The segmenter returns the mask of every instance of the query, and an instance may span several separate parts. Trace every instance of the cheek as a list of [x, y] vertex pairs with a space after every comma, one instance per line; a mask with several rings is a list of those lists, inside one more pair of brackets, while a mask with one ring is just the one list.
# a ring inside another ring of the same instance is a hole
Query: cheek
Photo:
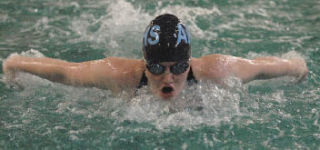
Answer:
[[147, 82], [149, 82], [149, 86], [152, 88], [158, 87], [159, 86], [161, 82], [160, 81], [155, 79], [152, 79]]
[[183, 85], [185, 84], [183, 83], [187, 81], [187, 77], [190, 70], [190, 68], [188, 68], [185, 72], [179, 75], [174, 75], [173, 77], [176, 84], [181, 84], [182, 87]]
[[187, 74], [181, 74], [183, 75], [175, 76], [174, 78], [175, 82], [177, 85], [178, 87], [178, 85], [183, 86], [184, 85], [184, 81], [185, 83], [187, 79]]
[[160, 78], [157, 76], [155, 76], [151, 74], [146, 74], [147, 78], [148, 78], [148, 82], [149, 86], [153, 87], [158, 86], [161, 82], [161, 78]]
[[183, 84], [184, 79], [181, 77], [176, 78], [174, 79], [176, 84], [179, 84], [179, 86], [182, 82]]

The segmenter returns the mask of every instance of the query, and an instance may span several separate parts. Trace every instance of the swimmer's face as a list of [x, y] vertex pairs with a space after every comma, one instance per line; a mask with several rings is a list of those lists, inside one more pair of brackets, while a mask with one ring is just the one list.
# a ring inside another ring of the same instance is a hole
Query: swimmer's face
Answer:
[[[178, 63], [176, 62], [162, 62], [158, 64], [152, 64], [157, 66], [149, 66], [146, 72], [146, 76], [148, 79], [148, 83], [153, 93], [154, 94], [162, 98], [163, 99], [170, 99], [175, 97], [178, 96], [185, 86], [187, 78], [188, 73], [190, 69], [189, 63], [187, 62]], [[163, 70], [158, 71], [159, 67], [161, 67], [165, 69]]]

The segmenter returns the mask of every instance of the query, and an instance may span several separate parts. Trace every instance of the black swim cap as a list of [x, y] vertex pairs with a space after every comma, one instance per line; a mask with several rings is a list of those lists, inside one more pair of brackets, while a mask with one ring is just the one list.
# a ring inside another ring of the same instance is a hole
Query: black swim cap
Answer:
[[148, 25], [144, 34], [143, 41], [143, 52], [145, 60], [149, 63], [170, 62], [183, 61], [188, 61], [191, 55], [190, 35], [186, 28], [180, 21], [176, 16], [169, 14], [164, 14], [157, 17]]

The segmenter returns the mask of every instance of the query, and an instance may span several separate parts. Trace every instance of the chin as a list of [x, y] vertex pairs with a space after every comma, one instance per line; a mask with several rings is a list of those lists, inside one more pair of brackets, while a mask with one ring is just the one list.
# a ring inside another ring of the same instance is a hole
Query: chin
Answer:
[[169, 100], [175, 97], [176, 95], [172, 93], [173, 94], [166, 94], [160, 93], [159, 96], [160, 97], [164, 100]]

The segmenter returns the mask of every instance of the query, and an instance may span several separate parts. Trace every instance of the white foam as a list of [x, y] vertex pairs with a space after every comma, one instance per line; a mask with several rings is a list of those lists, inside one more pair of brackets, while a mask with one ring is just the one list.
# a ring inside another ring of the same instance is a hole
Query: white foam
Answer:
[[281, 58], [288, 59], [294, 58], [298, 58], [305, 59], [306, 56], [304, 56], [301, 54], [293, 50], [289, 51], [288, 52], [281, 55]]
[[210, 9], [198, 7], [189, 7], [177, 5], [173, 6], [170, 6], [160, 9], [159, 8], [155, 14], [155, 16], [166, 13], [169, 13], [177, 15], [177, 17], [181, 19], [183, 22], [187, 24], [187, 27], [190, 31], [192, 35], [196, 37], [202, 39], [200, 38], [210, 39], [214, 39], [218, 36], [217, 35], [216, 33], [209, 30], [208, 31], [204, 31], [198, 27], [197, 23], [196, 25], [196, 20], [198, 16], [217, 16], [222, 15], [221, 11], [216, 7], [214, 6], [211, 8]]
[[[121, 97], [112, 97], [110, 90], [105, 90], [93, 88], [74, 87], [52, 82], [27, 73], [17, 73], [16, 81], [23, 89], [16, 94], [20, 97], [34, 97], [40, 101], [46, 101], [50, 97], [56, 97], [56, 95], [63, 95], [54, 100], [57, 106], [56, 113], [70, 113], [82, 116], [86, 118], [91, 118], [97, 116], [102, 116], [108, 118], [113, 118], [119, 121], [130, 120], [141, 122], [148, 122], [153, 124], [160, 129], [164, 129], [170, 126], [182, 126], [186, 128], [191, 128], [195, 126], [203, 124], [212, 125], [216, 125], [224, 121], [230, 121], [232, 117], [241, 115], [239, 103], [240, 99], [240, 93], [243, 92], [242, 85], [236, 80], [227, 80], [226, 83], [230, 87], [225, 89], [217, 86], [213, 83], [201, 82], [197, 85], [186, 88], [182, 93], [180, 97], [172, 101], [164, 101], [157, 98], [151, 93], [149, 87], [145, 87], [138, 91], [137, 96], [128, 100]], [[38, 50], [31, 50], [21, 54], [26, 56], [39, 57], [43, 56]], [[81, 102], [89, 103], [84, 108], [81, 104]], [[32, 116], [27, 117], [32, 119]]]
[[39, 51], [34, 49], [30, 49], [30, 50], [22, 52], [21, 53], [22, 56], [35, 57], [46, 57]]
[[[54, 83], [26, 73], [22, 73], [16, 77], [18, 81], [24, 88], [24, 90], [17, 92], [18, 97], [24, 98], [31, 97], [39, 101], [45, 101], [49, 99], [58, 106], [55, 112], [63, 114], [70, 113], [82, 116], [88, 119], [96, 117], [112, 118], [120, 122], [127, 120], [142, 122], [147, 122], [152, 124], [159, 129], [164, 130], [171, 126], [179, 126], [187, 129], [191, 129], [201, 124], [213, 126], [219, 125], [222, 122], [228, 122], [237, 116], [248, 115], [245, 109], [249, 107], [259, 109], [259, 106], [253, 103], [244, 108], [240, 108], [240, 100], [244, 100], [247, 104], [252, 100], [245, 86], [243, 86], [239, 80], [230, 78], [230, 80], [225, 81], [227, 88], [221, 88], [213, 83], [203, 82], [185, 89], [182, 93], [180, 97], [171, 101], [164, 101], [157, 98], [151, 93], [149, 87], [145, 87], [139, 90], [136, 97], [125, 99], [121, 97], [113, 97], [110, 91], [93, 88], [75, 87]], [[281, 103], [288, 101], [284, 97], [283, 90], [266, 95], [258, 96], [264, 101], [274, 101]], [[33, 111], [23, 113], [27, 119], [37, 115]], [[283, 113], [279, 115], [290, 118], [289, 114]], [[70, 134], [70, 136], [77, 136], [77, 134]]]
[[195, 126], [203, 124], [212, 125], [217, 125], [224, 121], [230, 121], [233, 117], [241, 115], [239, 103], [240, 101], [240, 97], [238, 92], [230, 92], [233, 91], [237, 91], [233, 88], [227, 88], [229, 89], [220, 88], [212, 83], [201, 83], [195, 86], [189, 87], [182, 92], [181, 97], [175, 99], [170, 101], [165, 101], [158, 99], [151, 94], [147, 92], [146, 93], [147, 89], [142, 89], [143, 91], [138, 97], [134, 98], [126, 110], [123, 117], [124, 120], [134, 120], [140, 122], [149, 122], [153, 123], [156, 127], [160, 129], [164, 129], [170, 126], [182, 126], [186, 128], [191, 128]]
[[[305, 56], [302, 54], [294, 50], [289, 50], [288, 52], [284, 53], [272, 54], [272, 56], [274, 56], [281, 58], [286, 59], [296, 58], [307, 59], [307, 56]], [[253, 59], [259, 57], [271, 56], [269, 53], [265, 52], [258, 53], [250, 51], [245, 57], [249, 59]]]
[[10, 20], [11, 18], [7, 16], [9, 15], [5, 14], [0, 14], [0, 22], [6, 22]]
[[[85, 88], [73, 87], [51, 82], [28, 74], [21, 74], [18, 76], [20, 84], [27, 88], [16, 94], [20, 97], [35, 97], [36, 100], [49, 100], [38, 95], [41, 93], [47, 97], [55, 97], [55, 95], [62, 95], [54, 99], [50, 98], [50, 100], [57, 104], [57, 109], [55, 112], [63, 114], [70, 113], [82, 116], [89, 119], [98, 116], [108, 118], [113, 118], [121, 122], [125, 120], [131, 120], [139, 122], [148, 122], [155, 125], [159, 129], [164, 129], [170, 126], [180, 126], [186, 128], [192, 128], [195, 126], [203, 124], [210, 125], [217, 125], [224, 121], [229, 121], [233, 117], [241, 115], [239, 103], [240, 99], [239, 93], [233, 88], [227, 89], [220, 88], [210, 83], [200, 83], [199, 85], [188, 88], [182, 93], [182, 96], [174, 101], [164, 101], [157, 98], [153, 95], [147, 87], [139, 90], [137, 96], [128, 101], [119, 97], [113, 97], [109, 90], [102, 90], [94, 88]], [[30, 113], [26, 113], [26, 117], [30, 119], [33, 118]], [[86, 103], [85, 107], [81, 104], [82, 102]], [[199, 105], [203, 109], [198, 109]], [[71, 134], [72, 136], [76, 136], [76, 134]]]
[[[149, 122], [155, 125], [158, 129], [163, 129], [170, 126], [180, 126], [188, 128], [203, 124], [210, 125], [217, 125], [224, 121], [230, 121], [232, 118], [243, 114], [239, 106], [241, 95], [250, 100], [250, 97], [246, 97], [241, 93], [246, 93], [246, 87], [241, 85], [238, 81], [232, 79], [227, 81], [228, 88], [222, 88], [217, 86], [213, 83], [199, 83], [198, 85], [185, 89], [180, 97], [171, 102], [163, 101], [153, 96], [147, 88], [138, 91], [138, 96], [134, 97], [127, 104], [125, 99], [111, 96], [110, 91], [93, 88], [77, 88], [54, 83], [28, 74], [23, 74], [19, 77], [21, 83], [25, 88], [19, 95], [22, 97], [27, 97], [36, 93], [41, 89], [53, 98], [56, 93], [63, 95], [59, 99], [57, 113], [71, 113], [89, 118], [96, 116], [102, 116], [108, 118], [113, 118], [120, 121], [131, 120], [141, 122]], [[106, 9], [107, 15], [97, 18], [91, 14], [83, 14], [78, 18], [73, 19], [70, 29], [80, 35], [79, 39], [66, 41], [70, 43], [82, 41], [88, 41], [97, 44], [97, 47], [105, 47], [112, 50], [106, 52], [106, 55], [137, 57], [135, 50], [141, 47], [141, 39], [143, 31], [151, 19], [160, 14], [167, 13], [177, 14], [188, 27], [192, 35], [197, 37], [197, 39], [213, 39], [217, 37], [217, 34], [211, 30], [205, 31], [199, 28], [196, 23], [197, 16], [207, 16], [224, 15], [216, 6], [209, 9], [197, 7], [175, 6], [157, 7], [155, 14], [151, 15], [138, 8], [136, 8], [130, 3], [124, 0], [119, 1], [103, 2], [91, 5], [98, 5], [105, 4], [109, 6]], [[247, 7], [240, 10], [230, 12], [239, 15], [239, 18], [232, 20], [228, 23], [219, 25], [213, 28], [220, 30], [230, 29], [237, 29], [237, 25], [244, 26], [248, 24], [248, 20], [243, 17]], [[47, 28], [50, 20], [44, 17], [36, 23], [35, 27], [40, 29]], [[257, 9], [251, 8], [249, 12], [258, 14], [264, 17], [269, 17], [271, 13], [261, 8]], [[38, 50], [31, 50], [23, 53], [22, 55], [34, 57], [44, 57]], [[285, 101], [282, 91], [271, 95], [274, 101], [281, 102]], [[271, 22], [265, 22], [257, 25], [260, 27], [269, 29], [278, 25]], [[82, 101], [94, 103], [84, 108], [78, 105]], [[76, 135], [79, 131], [70, 131], [71, 139], [77, 139]], [[244, 38], [242, 42], [259, 42], [259, 39], [253, 40]], [[268, 54], [264, 54], [248, 53], [249, 57], [259, 56]], [[98, 26], [97, 31], [91, 31], [87, 29], [93, 26]], [[249, 23], [256, 23], [260, 20], [249, 20]], [[78, 7], [77, 2], [71, 5]], [[252, 107], [258, 108], [255, 103]], [[157, 4], [161, 6], [161, 2]]]
[[[161, 7], [161, 3], [159, 3], [159, 7], [157, 7], [154, 15], [150, 15], [139, 8], [134, 7], [131, 3], [124, 0], [120, 0], [116, 1], [111, 1], [106, 9], [107, 15], [97, 18], [91, 14], [81, 14], [80, 18], [76, 18], [72, 21], [72, 25], [70, 29], [79, 34], [80, 38], [75, 40], [71, 40], [68, 42], [88, 41], [96, 43], [98, 47], [105, 47], [112, 50], [107, 51], [105, 55], [112, 56], [122, 56], [135, 57], [137, 49], [140, 50], [142, 37], [145, 28], [154, 17], [161, 14], [165, 13], [169, 13], [176, 14], [180, 18], [186, 23], [192, 35], [198, 38], [213, 39], [217, 37], [217, 33], [210, 31], [203, 31], [197, 26], [196, 21], [197, 16], [208, 15], [208, 16], [221, 15], [221, 13], [217, 7], [209, 9], [198, 7], [173, 6]], [[93, 32], [88, 31], [88, 28], [95, 25], [99, 26], [98, 30]]]

